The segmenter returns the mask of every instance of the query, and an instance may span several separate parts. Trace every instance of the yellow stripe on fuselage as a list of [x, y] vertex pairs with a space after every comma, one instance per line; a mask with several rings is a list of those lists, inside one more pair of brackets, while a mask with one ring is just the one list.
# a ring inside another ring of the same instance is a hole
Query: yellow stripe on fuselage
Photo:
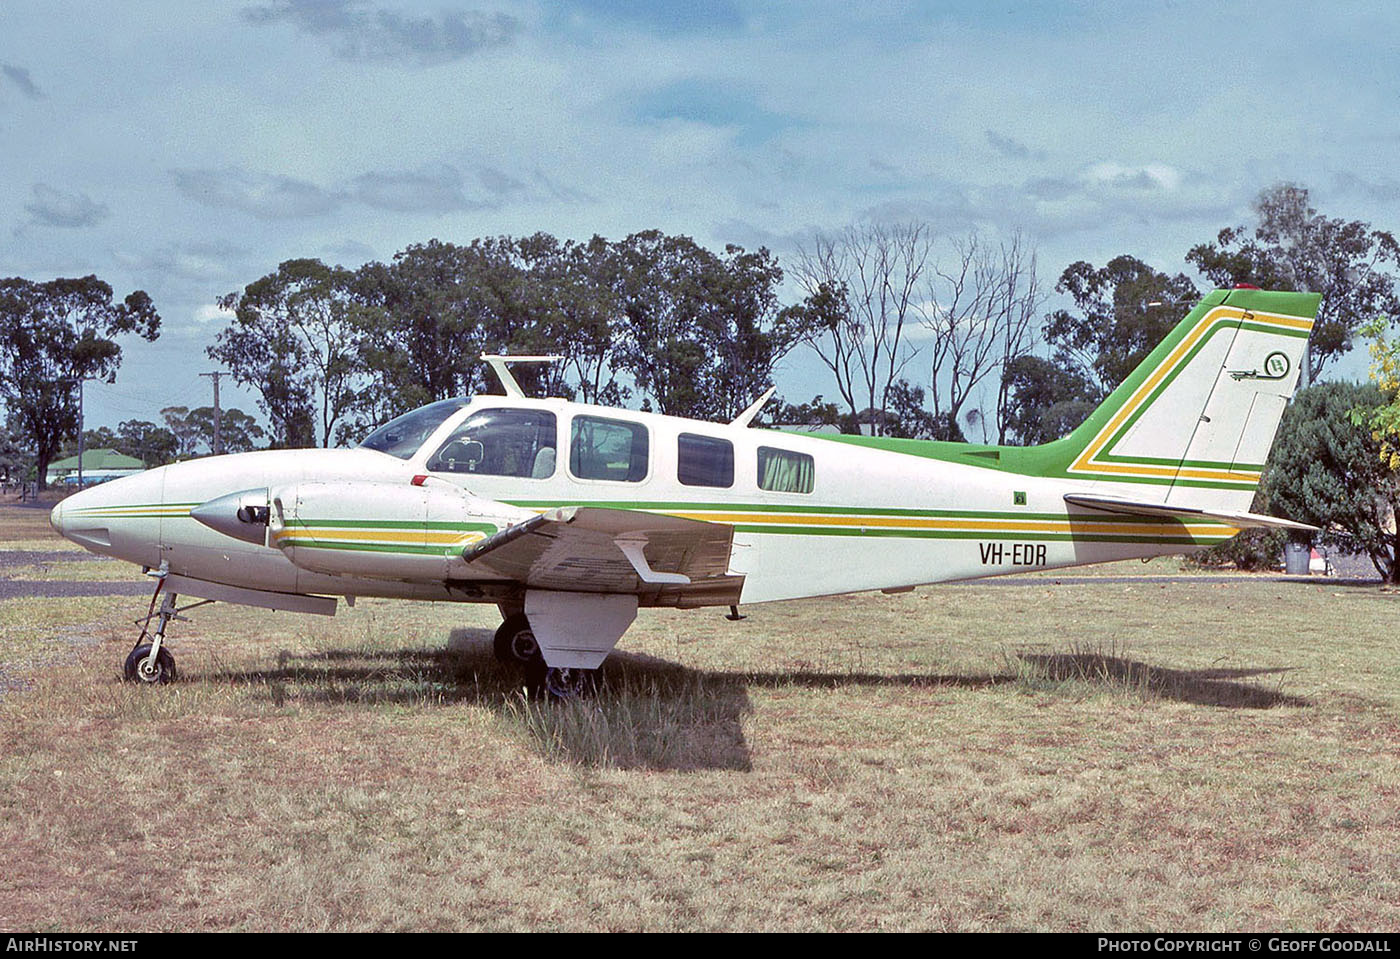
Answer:
[[[721, 507], [711, 510], [646, 510], [655, 514], [737, 526], [759, 526], [775, 528], [890, 531], [1004, 534], [1008, 533], [1140, 537], [1179, 537], [1184, 534], [1196, 539], [1226, 538], [1238, 532], [1238, 528], [1219, 522], [1179, 524], [1168, 521], [1111, 521], [1067, 516], [1063, 519], [993, 519], [841, 514], [778, 513], [725, 510]], [[340, 527], [296, 527], [273, 533], [272, 542], [276, 547], [290, 541], [367, 545], [462, 546], [485, 539], [485, 534], [415, 529], [372, 529]]]
[[290, 538], [342, 542], [453, 546], [475, 542], [485, 538], [485, 534], [478, 531], [465, 532], [429, 530], [408, 528], [402, 529], [378, 529], [323, 527], [312, 528], [296, 526], [281, 530], [273, 534], [274, 544]]

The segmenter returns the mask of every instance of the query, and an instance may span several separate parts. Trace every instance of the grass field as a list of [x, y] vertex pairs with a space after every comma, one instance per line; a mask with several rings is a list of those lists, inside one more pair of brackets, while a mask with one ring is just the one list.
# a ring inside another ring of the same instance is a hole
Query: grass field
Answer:
[[[1375, 586], [1233, 578], [1191, 583], [1057, 582], [1049, 575], [1017, 586], [967, 585], [747, 608], [748, 621], [728, 623], [718, 611], [644, 612], [608, 665], [598, 699], [560, 708], [528, 702], [488, 651], [495, 609], [363, 600], [330, 620], [212, 605], [171, 628], [182, 682], [159, 690], [124, 685], [118, 673], [146, 600], [126, 597], [0, 600], [0, 929], [354, 929], [803, 930], [1385, 929], [1400, 925], [1400, 656], [1396, 656], [1397, 595]], [[3, 510], [0, 550], [65, 551], [37, 511]], [[85, 579], [122, 575], [106, 561], [81, 565]], [[47, 560], [50, 578], [81, 578], [62, 560]]]

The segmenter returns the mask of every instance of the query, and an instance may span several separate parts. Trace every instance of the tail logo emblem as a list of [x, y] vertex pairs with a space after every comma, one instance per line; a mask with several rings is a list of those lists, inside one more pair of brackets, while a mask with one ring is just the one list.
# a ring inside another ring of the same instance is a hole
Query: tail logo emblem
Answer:
[[1291, 361], [1285, 353], [1278, 351], [1270, 353], [1265, 359], [1262, 372], [1258, 370], [1240, 371], [1230, 371], [1231, 377], [1236, 380], [1248, 379], [1271, 380], [1280, 380], [1287, 376], [1291, 368]]

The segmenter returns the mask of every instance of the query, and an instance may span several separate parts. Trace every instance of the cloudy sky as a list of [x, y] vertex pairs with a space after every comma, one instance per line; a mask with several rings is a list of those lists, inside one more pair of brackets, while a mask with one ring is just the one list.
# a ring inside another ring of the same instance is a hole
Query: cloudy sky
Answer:
[[[712, 245], [768, 246], [782, 259], [815, 230], [837, 230], [858, 220], [924, 220], [943, 233], [1023, 231], [1038, 244], [1043, 276], [1051, 282], [1068, 262], [1132, 253], [1163, 269], [1183, 270], [1185, 249], [1248, 217], [1250, 198], [1279, 179], [1305, 183], [1321, 211], [1400, 230], [1400, 8], [1388, 2], [1332, 4], [1211, 0], [1014, 2], [1007, 0], [848, 3], [817, 0], [580, 0], [570, 3], [334, 0], [10, 2], [0, 7], [0, 273], [37, 279], [96, 273], [124, 293], [145, 288], [165, 319], [157, 344], [131, 341], [116, 385], [88, 384], [88, 424], [157, 418], [161, 406], [208, 404], [205, 348], [226, 322], [213, 301], [300, 255], [353, 267], [433, 237], [452, 241], [541, 230], [572, 239], [658, 228]], [[834, 389], [799, 359], [781, 384], [792, 399]], [[253, 410], [252, 399], [228, 392], [224, 403]]]

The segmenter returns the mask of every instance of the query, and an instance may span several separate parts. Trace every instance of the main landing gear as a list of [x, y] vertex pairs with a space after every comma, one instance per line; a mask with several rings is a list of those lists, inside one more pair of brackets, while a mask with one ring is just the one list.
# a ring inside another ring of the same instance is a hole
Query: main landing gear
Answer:
[[[172, 592], [162, 594], [164, 575], [158, 581], [145, 620], [138, 620], [142, 628], [135, 644], [125, 660], [123, 668], [124, 681], [155, 685], [173, 682], [178, 678], [174, 657], [164, 645], [167, 626], [173, 620], [183, 619], [179, 613], [208, 604], [213, 600], [203, 600], [182, 608], [177, 607], [178, 595]], [[152, 618], [156, 618], [157, 622], [154, 632], [149, 631]], [[162, 601], [158, 611], [155, 602], [159, 597]]]
[[496, 659], [504, 664], [527, 665], [536, 660], [542, 660], [540, 649], [526, 617], [523, 613], [517, 613], [506, 618], [495, 634], [493, 646]]
[[494, 654], [499, 662], [523, 668], [529, 689], [533, 692], [542, 692], [556, 702], [582, 697], [595, 691], [595, 670], [547, 666], [527, 618], [522, 612], [508, 615], [496, 632], [493, 643]]

